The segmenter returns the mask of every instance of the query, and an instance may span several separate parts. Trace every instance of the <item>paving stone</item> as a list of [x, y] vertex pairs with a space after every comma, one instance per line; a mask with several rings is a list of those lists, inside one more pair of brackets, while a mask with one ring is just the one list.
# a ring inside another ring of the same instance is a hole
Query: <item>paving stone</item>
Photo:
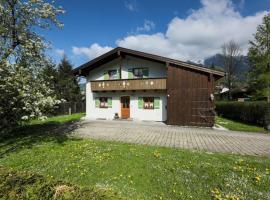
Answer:
[[86, 120], [81, 122], [81, 127], [74, 132], [74, 135], [78, 137], [85, 137], [113, 141], [117, 141], [140, 144], [144, 144], [169, 147], [199, 150], [203, 150], [213, 152], [223, 152], [247, 155], [259, 155], [270, 156], [270, 135], [266, 134], [218, 130], [209, 128], [199, 128], [175, 126], [166, 125], [160, 122], [148, 122], [126, 121], [122, 121]]

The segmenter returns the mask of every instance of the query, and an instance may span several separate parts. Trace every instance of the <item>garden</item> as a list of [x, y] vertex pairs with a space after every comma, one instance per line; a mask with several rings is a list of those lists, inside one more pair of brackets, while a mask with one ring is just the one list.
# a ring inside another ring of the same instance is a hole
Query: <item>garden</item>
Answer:
[[230, 130], [236, 131], [253, 132], [270, 133], [270, 103], [263, 101], [241, 102], [225, 101], [223, 102], [216, 102], [216, 111], [218, 115], [216, 119], [216, 123]]
[[77, 120], [81, 118], [84, 114], [75, 114], [70, 116], [61, 116], [50, 118], [45, 121], [33, 121], [14, 131], [11, 137], [1, 137], [0, 147], [0, 172], [1, 176], [0, 191], [0, 198], [6, 199], [14, 197], [26, 199], [31, 196], [41, 200], [41, 195], [57, 199], [82, 199], [86, 197], [93, 199], [208, 199], [270, 199], [269, 189], [270, 181], [270, 159], [266, 157], [259, 157], [192, 151], [169, 148], [111, 142], [87, 139], [79, 139], [70, 137], [70, 132], [78, 126]]

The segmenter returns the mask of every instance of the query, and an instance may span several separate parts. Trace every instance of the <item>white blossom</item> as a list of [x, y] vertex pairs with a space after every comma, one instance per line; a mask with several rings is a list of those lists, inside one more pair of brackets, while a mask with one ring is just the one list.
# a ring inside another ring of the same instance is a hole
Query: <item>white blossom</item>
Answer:
[[29, 117], [27, 116], [22, 116], [21, 119], [24, 120], [28, 120]]

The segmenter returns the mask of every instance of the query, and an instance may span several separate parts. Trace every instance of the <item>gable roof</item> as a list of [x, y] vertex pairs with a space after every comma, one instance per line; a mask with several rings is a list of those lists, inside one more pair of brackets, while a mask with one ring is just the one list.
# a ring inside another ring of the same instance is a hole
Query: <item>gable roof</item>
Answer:
[[129, 55], [137, 57], [144, 59], [150, 60], [162, 63], [169, 65], [174, 65], [183, 67], [215, 75], [220, 78], [224, 76], [225, 74], [224, 72], [216, 70], [214, 70], [194, 64], [192, 64], [178, 60], [168, 58], [156, 55], [124, 48], [120, 47], [118, 47], [114, 49], [90, 61], [78, 67], [73, 70], [74, 75], [78, 75], [85, 76], [92, 70], [103, 64], [104, 64], [112, 60], [121, 56]]

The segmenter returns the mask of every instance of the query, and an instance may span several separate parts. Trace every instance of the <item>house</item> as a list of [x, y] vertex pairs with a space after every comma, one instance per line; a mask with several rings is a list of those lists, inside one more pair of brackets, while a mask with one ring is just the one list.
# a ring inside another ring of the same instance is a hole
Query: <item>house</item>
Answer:
[[104, 119], [113, 119], [119, 117], [125, 119], [160, 121], [175, 125], [202, 126], [213, 126], [214, 122], [214, 85], [216, 80], [224, 76], [224, 72], [209, 69], [177, 60], [124, 48], [118, 47], [84, 64], [74, 70], [74, 74], [78, 76], [83, 76], [87, 78], [86, 89], [86, 118], [93, 119], [101, 118]]

